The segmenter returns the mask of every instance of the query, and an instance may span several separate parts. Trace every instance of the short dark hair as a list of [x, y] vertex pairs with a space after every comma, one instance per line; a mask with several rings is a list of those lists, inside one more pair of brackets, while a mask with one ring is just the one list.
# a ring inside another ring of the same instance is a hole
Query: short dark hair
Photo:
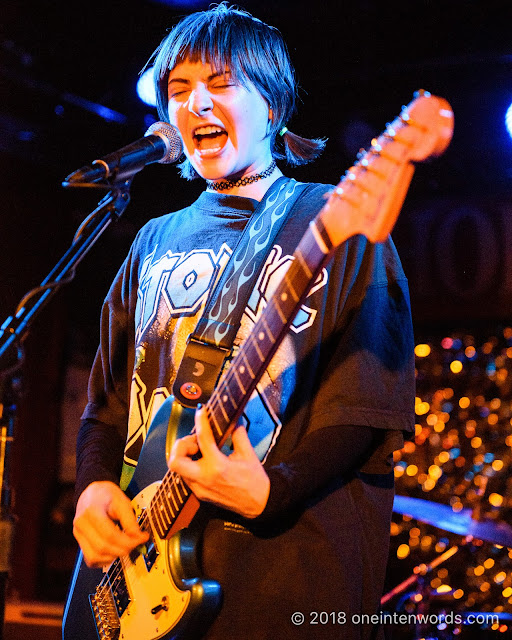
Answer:
[[[297, 90], [294, 71], [285, 42], [278, 30], [236, 7], [229, 7], [225, 1], [207, 10], [193, 13], [180, 20], [171, 30], [153, 54], [155, 75], [158, 115], [162, 120], [169, 121], [168, 106], [168, 80], [171, 70], [178, 64], [187, 60], [211, 64], [216, 73], [224, 73], [227, 68], [238, 83], [245, 84], [249, 81], [254, 85], [272, 109], [273, 118], [270, 127], [272, 157], [279, 159], [286, 158], [289, 163], [296, 165], [308, 162], [319, 155], [325, 144], [325, 140], [309, 140], [288, 132], [278, 135], [294, 113]], [[186, 178], [198, 177], [187, 159], [180, 167]], [[304, 141], [307, 148], [293, 150], [293, 139]]]

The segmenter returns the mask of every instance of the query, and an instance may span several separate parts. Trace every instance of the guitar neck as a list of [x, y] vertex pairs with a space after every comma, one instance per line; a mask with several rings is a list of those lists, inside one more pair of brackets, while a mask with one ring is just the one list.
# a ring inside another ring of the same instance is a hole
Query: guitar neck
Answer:
[[217, 445], [221, 447], [234, 427], [274, 354], [284, 338], [299, 309], [328, 259], [333, 246], [324, 228], [319, 215], [310, 225], [294, 253], [291, 265], [267, 305], [212, 394], [206, 405], [207, 413]]
[[[248, 337], [243, 344], [207, 403], [206, 408], [216, 442], [220, 448], [228, 437], [277, 349], [283, 340], [290, 325], [312, 286], [328, 259], [333, 246], [318, 216], [310, 225], [297, 248], [289, 269]], [[150, 521], [160, 538], [168, 538], [189, 523], [200, 503], [176, 472], [167, 471], [149, 506]]]
[[[383, 242], [392, 230], [405, 196], [414, 171], [414, 163], [443, 153], [450, 141], [453, 130], [453, 115], [450, 105], [443, 99], [420, 90], [415, 98], [372, 144], [371, 149], [364, 154], [360, 153], [358, 162], [350, 168], [329, 197], [327, 202], [307, 230], [293, 256], [291, 265], [277, 289], [206, 404], [207, 413], [217, 445], [221, 447], [230, 434], [277, 349], [283, 340], [295, 316], [334, 248], [352, 236], [361, 233], [371, 242]], [[188, 523], [200, 503], [177, 474], [168, 471], [151, 502], [150, 509], [151, 520], [161, 537], [169, 537]]]

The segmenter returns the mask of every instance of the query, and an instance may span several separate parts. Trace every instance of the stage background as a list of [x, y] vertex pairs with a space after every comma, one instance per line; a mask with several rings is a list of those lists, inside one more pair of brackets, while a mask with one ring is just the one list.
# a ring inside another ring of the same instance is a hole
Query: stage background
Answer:
[[[431, 344], [431, 353], [437, 353], [445, 336], [460, 336], [464, 351], [472, 340], [481, 354], [491, 335], [506, 351], [504, 332], [512, 321], [512, 142], [505, 129], [504, 114], [512, 99], [512, 54], [509, 1], [395, 2], [364, 0], [357, 2], [242, 2], [242, 6], [282, 30], [294, 60], [301, 89], [298, 112], [288, 126], [299, 134], [329, 137], [326, 153], [313, 166], [287, 172], [298, 179], [336, 183], [356, 157], [421, 87], [447, 99], [455, 111], [454, 141], [442, 158], [419, 167], [393, 235], [409, 277], [417, 342]], [[142, 136], [157, 113], [140, 102], [134, 93], [138, 74], [172, 22], [190, 9], [156, 1], [110, 2], [90, 6], [72, 0], [43, 3], [26, 0], [3, 0], [0, 30], [0, 174], [2, 201], [0, 233], [0, 322], [10, 315], [25, 292], [40, 282], [70, 245], [75, 229], [100, 199], [93, 192], [63, 190], [60, 183], [69, 172]], [[39, 317], [27, 340], [13, 464], [17, 522], [10, 590], [12, 599], [63, 601], [76, 548], [71, 534], [74, 441], [85, 393], [87, 374], [97, 345], [99, 311], [104, 295], [137, 230], [148, 219], [189, 203], [203, 186], [182, 181], [174, 168], [152, 165], [134, 178], [130, 205], [122, 219], [107, 231], [79, 267], [75, 280], [57, 294]], [[431, 375], [426, 382], [425, 397], [451, 385]], [[399, 477], [398, 489], [430, 498], [417, 480], [413, 490]], [[499, 416], [504, 442], [510, 425], [506, 416]], [[508, 388], [500, 387], [502, 407], [510, 404]], [[98, 106], [109, 108], [114, 119], [107, 120], [98, 113]], [[393, 569], [389, 582], [396, 582], [400, 569]], [[449, 365], [460, 353], [452, 348]]]

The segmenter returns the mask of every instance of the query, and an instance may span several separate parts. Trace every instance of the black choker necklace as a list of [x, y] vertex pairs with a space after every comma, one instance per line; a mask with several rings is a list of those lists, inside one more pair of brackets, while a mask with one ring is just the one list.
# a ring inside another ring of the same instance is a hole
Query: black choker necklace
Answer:
[[269, 167], [263, 172], [246, 177], [244, 177], [236, 181], [227, 180], [217, 181], [206, 181], [207, 187], [217, 191], [221, 191], [251, 184], [272, 174], [276, 167], [276, 162], [273, 160]]

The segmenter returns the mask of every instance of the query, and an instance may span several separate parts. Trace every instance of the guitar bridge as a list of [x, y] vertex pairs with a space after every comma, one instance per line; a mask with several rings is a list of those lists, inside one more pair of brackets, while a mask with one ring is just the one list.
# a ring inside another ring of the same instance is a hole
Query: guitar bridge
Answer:
[[103, 580], [97, 588], [94, 594], [89, 596], [90, 604], [93, 612], [99, 639], [100, 640], [118, 640], [120, 633], [120, 618], [130, 603], [130, 598], [127, 586], [119, 560], [112, 564]]
[[96, 594], [88, 596], [93, 613], [99, 640], [118, 640], [120, 633], [120, 621], [112, 595], [109, 589], [102, 589], [101, 595], [97, 590]]

